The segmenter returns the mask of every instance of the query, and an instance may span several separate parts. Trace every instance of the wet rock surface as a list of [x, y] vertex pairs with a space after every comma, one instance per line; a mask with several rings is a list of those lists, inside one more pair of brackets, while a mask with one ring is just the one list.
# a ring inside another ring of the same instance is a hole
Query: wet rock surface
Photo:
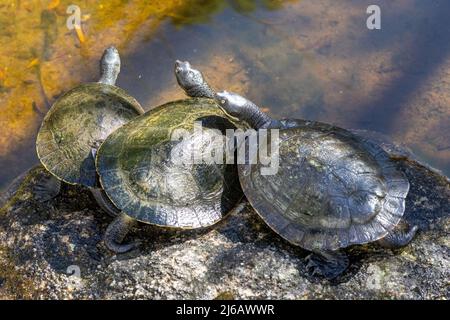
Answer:
[[348, 299], [450, 299], [450, 184], [448, 179], [417, 164], [407, 161], [399, 163], [410, 179], [411, 189], [407, 199], [406, 219], [421, 229], [416, 239], [404, 249], [393, 251], [371, 245], [348, 248], [352, 264], [344, 275], [332, 282], [309, 276], [305, 264], [306, 251], [290, 245], [272, 232], [249, 206], [245, 204], [213, 228], [192, 232], [177, 232], [141, 224], [129, 237], [144, 239], [141, 249], [122, 255], [114, 255], [104, 247], [101, 238], [111, 218], [98, 207], [88, 191], [82, 188], [65, 185], [61, 194], [47, 203], [37, 203], [31, 192], [33, 185], [40, 176], [47, 174], [42, 167], [36, 167], [27, 174], [16, 194], [6, 200], [0, 212], [0, 298], [53, 299], [59, 298], [152, 299], [210, 299], [218, 297], [253, 299], [257, 298], [304, 299], [327, 298]]

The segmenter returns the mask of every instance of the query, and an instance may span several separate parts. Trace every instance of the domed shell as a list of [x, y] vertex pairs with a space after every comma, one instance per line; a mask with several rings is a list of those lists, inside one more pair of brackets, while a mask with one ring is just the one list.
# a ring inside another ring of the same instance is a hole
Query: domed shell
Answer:
[[358, 137], [343, 129], [320, 123], [300, 121], [299, 127], [294, 127], [296, 121], [283, 121], [284, 125], [293, 128], [279, 130], [280, 143], [278, 151], [279, 161], [278, 171], [272, 175], [261, 175], [261, 164], [253, 164], [249, 161], [239, 167], [239, 175], [243, 190], [250, 203], [268, 225], [277, 233], [288, 241], [308, 250], [335, 250], [355, 244], [361, 244], [375, 241], [383, 237], [397, 225], [404, 213], [406, 196], [409, 190], [409, 182], [403, 173], [399, 171], [386, 153], [374, 143]]
[[[236, 163], [227, 164], [226, 160], [209, 162], [194, 162], [192, 156], [195, 149], [197, 155], [213, 155], [215, 150], [219, 150], [226, 145], [225, 130], [235, 128], [212, 99], [187, 99], [168, 103], [158, 107], [131, 121], [110, 135], [101, 146], [97, 155], [97, 167], [102, 187], [113, 203], [126, 214], [142, 222], [167, 227], [190, 229], [210, 226], [221, 220], [227, 213], [237, 205], [243, 195], [239, 182]], [[194, 130], [196, 121], [201, 121], [203, 130], [201, 134]], [[185, 132], [184, 138], [178, 135]]]
[[123, 90], [115, 86], [97, 83], [87, 83], [76, 87], [66, 93], [55, 102], [43, 121], [37, 137], [36, 145], [38, 157], [46, 169], [60, 180], [70, 184], [78, 184], [90, 187], [95, 187], [97, 183], [96, 176], [95, 160], [90, 149], [97, 149], [103, 140], [112, 132], [144, 111], [138, 102]]

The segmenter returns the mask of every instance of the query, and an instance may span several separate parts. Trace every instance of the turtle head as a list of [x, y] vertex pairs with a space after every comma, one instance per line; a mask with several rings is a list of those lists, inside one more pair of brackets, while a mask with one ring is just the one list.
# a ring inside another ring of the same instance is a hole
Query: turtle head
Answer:
[[212, 90], [205, 80], [201, 72], [191, 67], [191, 65], [188, 61], [184, 61], [176, 60], [174, 69], [176, 78], [179, 85], [186, 93], [189, 97], [200, 97], [213, 98], [213, 94], [214, 94]]
[[107, 84], [114, 85], [120, 71], [121, 62], [118, 50], [113, 46], [111, 46], [104, 50], [100, 63], [101, 78], [98, 82]]
[[250, 102], [245, 98], [237, 94], [225, 91], [215, 93], [215, 99], [220, 107], [227, 115], [236, 120], [244, 120], [243, 117], [245, 117], [248, 108], [247, 106]]
[[252, 128], [256, 129], [265, 128], [272, 124], [272, 120], [269, 116], [262, 112], [258, 106], [249, 100], [235, 93], [225, 91], [221, 91], [223, 92], [216, 93], [214, 97], [219, 106], [227, 115], [236, 120], [245, 122]]

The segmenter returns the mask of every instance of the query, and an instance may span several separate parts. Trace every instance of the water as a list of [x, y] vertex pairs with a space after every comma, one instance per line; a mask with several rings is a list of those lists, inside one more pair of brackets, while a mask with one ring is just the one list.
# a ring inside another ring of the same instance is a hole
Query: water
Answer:
[[[118, 46], [122, 55], [122, 70], [117, 84], [139, 100], [147, 110], [156, 105], [183, 97], [173, 75], [174, 59], [188, 60], [205, 74], [209, 82], [218, 90], [225, 89], [243, 94], [261, 106], [274, 117], [298, 117], [329, 122], [347, 128], [367, 129], [383, 133], [412, 149], [419, 159], [450, 175], [450, 26], [447, 21], [450, 17], [450, 2], [445, 0], [426, 1], [422, 0], [376, 1], [348, 0], [342, 1], [324, 0], [282, 1], [156, 1], [154, 7], [145, 6], [139, 1], [98, 2], [85, 0], [81, 6], [85, 19], [83, 26], [85, 41], [81, 43], [74, 33], [65, 28], [65, 8], [70, 2], [54, 1], [56, 8], [33, 6], [27, 10], [36, 14], [36, 21], [26, 22], [29, 29], [19, 30], [25, 22], [17, 20], [10, 21], [0, 15], [0, 31], [5, 24], [12, 24], [13, 30], [0, 32], [1, 51], [0, 66], [0, 187], [37, 161], [34, 148], [35, 135], [46, 109], [58, 95], [80, 82], [96, 80], [97, 62], [103, 48], [112, 43]], [[368, 30], [366, 26], [366, 7], [375, 3], [381, 7], [381, 30]], [[18, 68], [17, 64], [23, 64], [22, 73], [10, 71]], [[30, 34], [30, 44], [24, 43], [24, 34]], [[7, 10], [16, 10], [19, 17], [23, 6]], [[7, 50], [16, 44], [22, 50]], [[1, 69], [9, 63], [7, 71]]]

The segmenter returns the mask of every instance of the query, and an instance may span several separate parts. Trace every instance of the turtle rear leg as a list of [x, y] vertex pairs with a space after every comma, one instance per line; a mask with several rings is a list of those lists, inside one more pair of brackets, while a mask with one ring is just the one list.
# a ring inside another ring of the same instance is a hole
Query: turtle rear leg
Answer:
[[61, 187], [61, 181], [55, 177], [51, 175], [47, 175], [40, 178], [34, 186], [33, 191], [34, 196], [38, 201], [43, 202], [47, 201], [55, 197], [60, 193]]
[[123, 213], [120, 213], [111, 223], [108, 227], [105, 233], [104, 238], [104, 242], [107, 248], [116, 253], [124, 253], [129, 251], [137, 247], [141, 243], [137, 241], [125, 244], [122, 244], [122, 242], [128, 233], [133, 227], [137, 225], [137, 220], [134, 219]]
[[403, 247], [410, 243], [413, 239], [418, 230], [418, 226], [409, 226], [406, 221], [402, 220], [395, 228], [382, 239], [378, 240], [378, 244], [385, 248], [394, 249]]
[[346, 254], [340, 251], [327, 251], [318, 251], [312, 253], [306, 257], [307, 264], [307, 268], [311, 273], [314, 276], [318, 275], [326, 278], [330, 280], [337, 278], [340, 275], [348, 268], [349, 264], [349, 260]]

